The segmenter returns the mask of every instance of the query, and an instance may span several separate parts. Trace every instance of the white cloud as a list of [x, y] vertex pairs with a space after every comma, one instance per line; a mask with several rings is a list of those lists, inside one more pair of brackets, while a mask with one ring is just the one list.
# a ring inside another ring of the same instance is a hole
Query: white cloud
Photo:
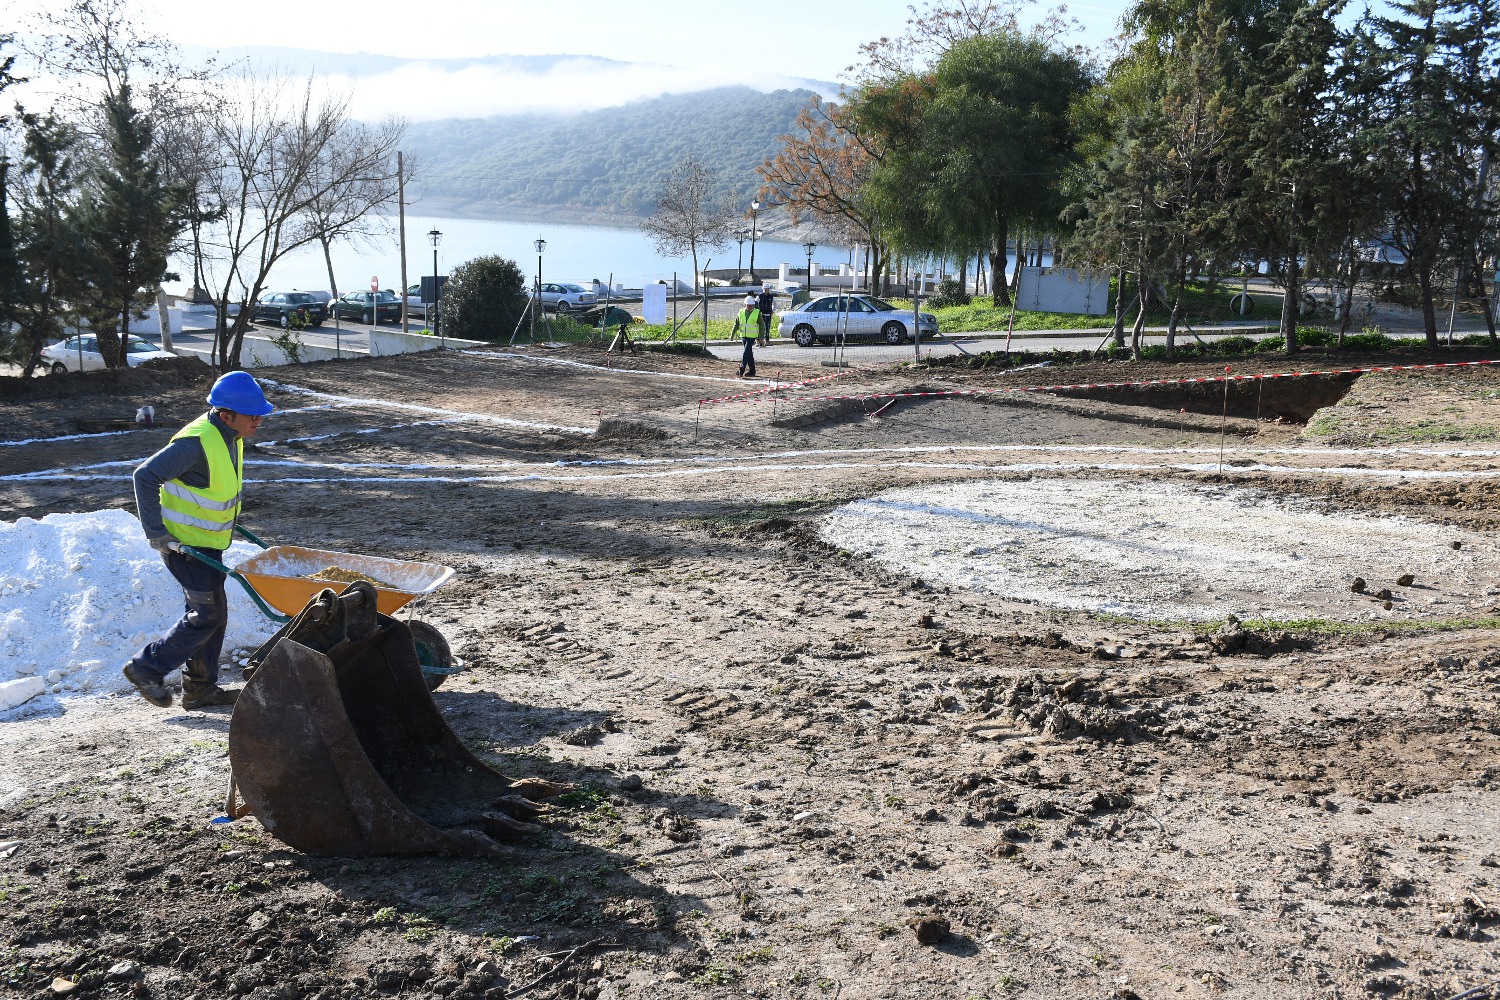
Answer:
[[370, 121], [393, 113], [415, 120], [479, 117], [501, 114], [575, 112], [599, 109], [673, 93], [689, 93], [723, 86], [746, 85], [762, 90], [805, 87], [808, 83], [773, 74], [746, 74], [742, 67], [688, 68], [649, 64], [618, 64], [584, 58], [557, 63], [543, 73], [529, 73], [515, 68], [475, 64], [458, 67], [428, 62], [411, 62], [388, 72], [341, 80], [353, 94], [353, 115]]

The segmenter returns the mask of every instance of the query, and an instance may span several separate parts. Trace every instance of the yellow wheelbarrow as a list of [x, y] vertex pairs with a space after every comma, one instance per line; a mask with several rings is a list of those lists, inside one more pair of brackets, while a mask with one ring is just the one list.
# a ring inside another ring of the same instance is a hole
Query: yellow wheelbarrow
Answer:
[[[270, 620], [286, 624], [318, 593], [331, 587], [337, 590], [359, 578], [372, 582], [378, 597], [377, 612], [390, 616], [416, 599], [431, 593], [454, 578], [455, 571], [447, 566], [290, 545], [271, 546], [238, 524], [235, 531], [263, 550], [232, 568], [186, 545], [182, 552], [232, 577]], [[445, 637], [436, 627], [408, 616], [405, 623], [412, 633], [425, 682], [430, 690], [436, 690], [448, 676], [460, 672], [464, 666], [455, 660]], [[250, 656], [246, 675], [253, 675], [265, 655], [281, 636], [280, 631]]]

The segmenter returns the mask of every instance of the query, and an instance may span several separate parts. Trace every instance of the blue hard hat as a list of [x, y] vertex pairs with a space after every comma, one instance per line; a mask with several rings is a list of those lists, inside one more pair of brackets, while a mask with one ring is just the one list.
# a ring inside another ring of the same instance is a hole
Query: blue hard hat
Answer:
[[265, 416], [275, 409], [267, 400], [259, 385], [246, 371], [232, 371], [220, 377], [213, 385], [207, 399], [210, 405], [249, 416]]

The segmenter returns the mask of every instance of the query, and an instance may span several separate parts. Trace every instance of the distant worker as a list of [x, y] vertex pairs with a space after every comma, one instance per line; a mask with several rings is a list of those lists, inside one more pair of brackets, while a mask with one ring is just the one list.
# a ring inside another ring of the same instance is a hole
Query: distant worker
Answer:
[[742, 359], [738, 371], [738, 377], [756, 377], [756, 368], [753, 350], [757, 340], [760, 314], [756, 296], [747, 294], [741, 311], [736, 315], [731, 335], [740, 334], [744, 346]]
[[168, 570], [184, 590], [186, 614], [160, 639], [145, 646], [123, 667], [124, 676], [148, 702], [163, 708], [171, 706], [174, 693], [164, 680], [174, 670], [182, 668], [182, 708], [189, 709], [233, 705], [239, 692], [218, 686], [220, 656], [228, 618], [224, 574], [182, 551], [187, 545], [220, 562], [230, 544], [241, 504], [244, 440], [257, 432], [265, 416], [274, 409], [249, 373], [233, 371], [218, 378], [207, 397], [211, 409], [186, 425], [169, 443], [135, 470], [133, 480], [138, 516], [150, 546], [161, 553]]
[[774, 297], [768, 287], [763, 287], [757, 301], [759, 312], [759, 343], [764, 346], [770, 346], [770, 334], [774, 308]]

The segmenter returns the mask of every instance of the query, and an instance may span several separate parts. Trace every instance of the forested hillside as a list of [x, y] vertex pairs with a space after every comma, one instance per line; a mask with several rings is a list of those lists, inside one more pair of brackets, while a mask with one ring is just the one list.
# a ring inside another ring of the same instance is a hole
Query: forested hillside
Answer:
[[767, 93], [736, 87], [660, 98], [571, 116], [533, 115], [411, 123], [406, 146], [420, 161], [420, 185], [425, 198], [447, 201], [470, 209], [515, 212], [570, 211], [596, 216], [642, 217], [650, 214], [672, 167], [692, 153], [716, 172], [722, 194], [736, 193], [746, 204], [759, 183], [754, 169], [779, 147], [777, 137], [789, 131], [797, 113], [813, 94], [805, 90], [783, 90]]

